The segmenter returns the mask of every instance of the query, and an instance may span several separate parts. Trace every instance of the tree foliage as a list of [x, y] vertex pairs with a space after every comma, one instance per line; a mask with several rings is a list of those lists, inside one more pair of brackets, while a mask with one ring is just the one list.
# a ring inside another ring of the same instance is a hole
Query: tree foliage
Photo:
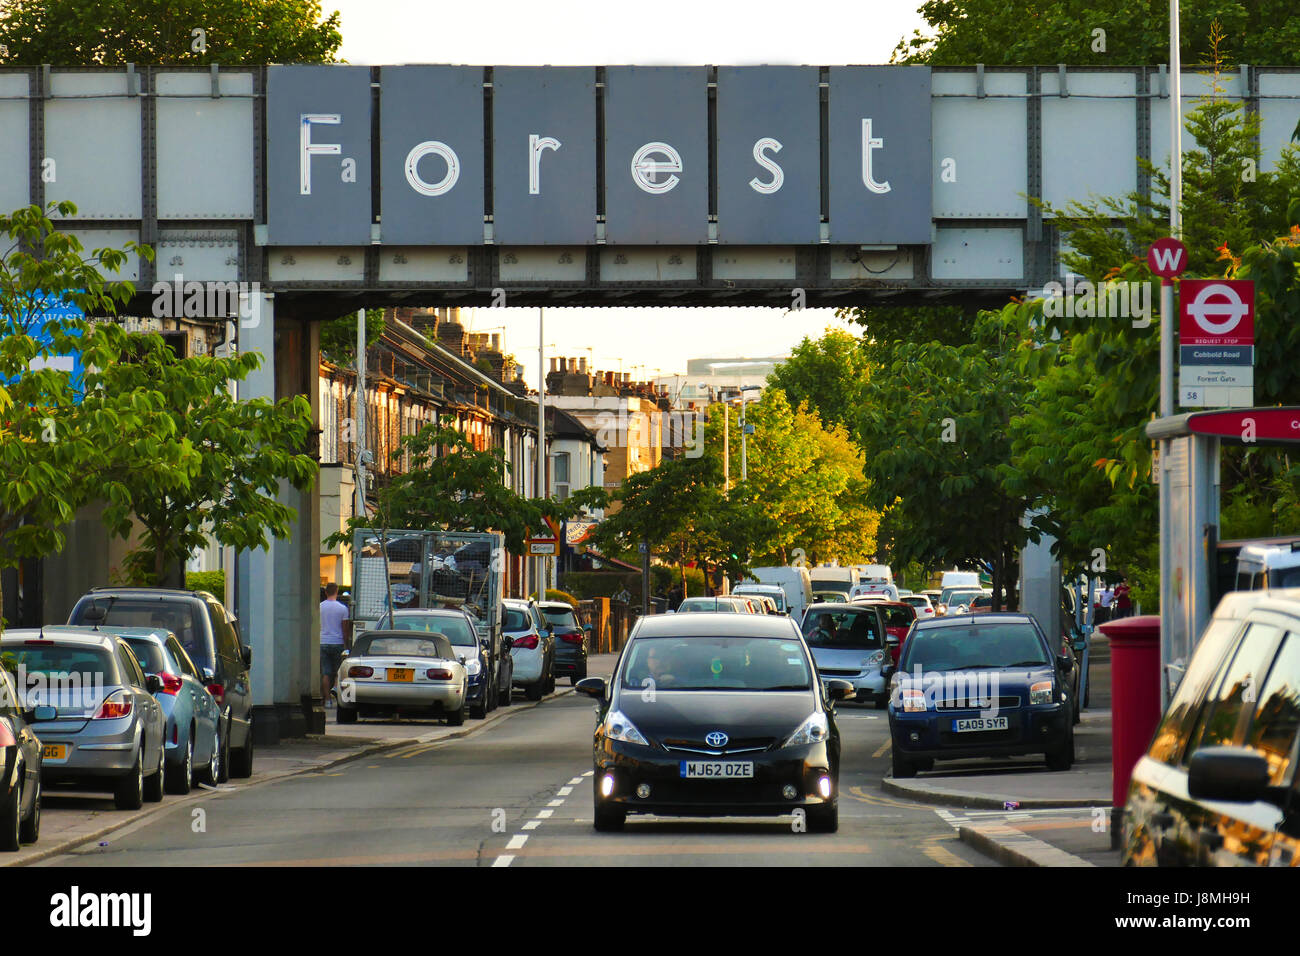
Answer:
[[338, 11], [323, 18], [320, 0], [123, 0], [0, 0], [0, 64], [30, 66], [43, 64], [95, 66], [186, 64], [260, 65], [270, 63], [332, 63], [342, 41]]
[[[929, 27], [901, 40], [890, 59], [894, 62], [939, 65], [1050, 65], [1060, 63], [1107, 66], [1160, 64], [1168, 61], [1169, 7], [1167, 0], [1089, 0], [1080, 3], [1057, 0], [927, 0], [917, 9]], [[1300, 66], [1300, 23], [1291, 0], [1182, 0], [1180, 12], [1181, 54], [1187, 66], [1212, 64], [1215, 52], [1209, 40], [1212, 24], [1219, 23], [1232, 41], [1240, 63]]]
[[767, 387], [783, 391], [790, 405], [796, 408], [806, 404], [815, 410], [827, 427], [846, 425], [854, 420], [868, 374], [869, 366], [861, 338], [844, 331], [829, 329], [817, 340], [806, 338], [793, 349], [789, 359], [777, 366], [767, 379]]

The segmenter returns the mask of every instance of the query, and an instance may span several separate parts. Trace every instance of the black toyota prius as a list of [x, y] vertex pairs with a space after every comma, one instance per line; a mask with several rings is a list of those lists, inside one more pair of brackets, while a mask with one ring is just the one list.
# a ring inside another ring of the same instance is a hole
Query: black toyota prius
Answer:
[[602, 701], [594, 739], [594, 814], [596, 830], [619, 830], [629, 813], [675, 816], [734, 816], [803, 814], [810, 832], [834, 832], [838, 826], [838, 778], [841, 745], [832, 703], [854, 693], [848, 681], [819, 681], [811, 654], [794, 624], [787, 617], [739, 615], [665, 615], [640, 619], [624, 649], [608, 686], [602, 677], [579, 681], [577, 690]]

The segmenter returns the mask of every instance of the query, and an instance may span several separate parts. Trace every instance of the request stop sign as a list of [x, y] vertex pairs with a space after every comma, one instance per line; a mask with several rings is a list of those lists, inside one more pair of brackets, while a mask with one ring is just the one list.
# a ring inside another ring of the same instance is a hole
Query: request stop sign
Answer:
[[1248, 407], [1253, 405], [1254, 325], [1254, 283], [1247, 280], [1210, 279], [1183, 279], [1180, 288], [1180, 337], [1179, 402], [1186, 407]]

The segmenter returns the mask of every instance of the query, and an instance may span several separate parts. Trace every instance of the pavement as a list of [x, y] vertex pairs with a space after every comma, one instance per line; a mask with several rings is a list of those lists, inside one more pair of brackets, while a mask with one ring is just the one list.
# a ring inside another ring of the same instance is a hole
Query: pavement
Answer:
[[881, 789], [888, 794], [930, 805], [956, 829], [960, 840], [1008, 866], [1119, 866], [1119, 851], [1111, 849], [1112, 769], [1111, 765], [1110, 654], [1106, 637], [1097, 631], [1091, 642], [1089, 675], [1092, 686], [1076, 732], [1076, 762], [1070, 771], [1049, 772], [1040, 761], [1017, 758], [975, 760], [938, 764], [936, 770], [898, 781], [887, 775], [881, 781]]
[[[261, 746], [256, 750], [253, 776], [216, 786], [198, 785], [187, 796], [165, 795], [162, 803], [147, 803], [138, 811], [116, 810], [111, 794], [48, 789], [44, 791], [40, 840], [0, 859], [0, 866], [28, 865], [68, 853], [91, 842], [102, 848], [112, 847], [115, 836], [136, 831], [153, 817], [182, 805], [201, 803], [216, 794], [233, 794], [285, 778], [328, 771], [335, 766], [368, 755], [393, 752], [418, 753], [444, 741], [466, 737], [509, 716], [539, 706], [516, 692], [512, 706], [500, 707], [480, 720], [471, 719], [459, 727], [451, 727], [436, 719], [361, 719], [354, 725], [338, 726], [333, 708], [326, 711], [326, 734], [287, 739], [274, 746]], [[617, 654], [602, 654], [589, 657], [589, 672], [594, 676], [611, 674]], [[565, 697], [575, 692], [565, 679], [543, 702]]]

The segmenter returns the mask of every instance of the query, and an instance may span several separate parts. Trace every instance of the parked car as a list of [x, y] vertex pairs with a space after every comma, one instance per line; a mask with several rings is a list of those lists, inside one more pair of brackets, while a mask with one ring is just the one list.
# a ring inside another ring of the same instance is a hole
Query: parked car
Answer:
[[813, 591], [812, 604], [829, 603], [847, 603], [850, 599], [847, 591], [839, 590], [828, 590], [821, 589]]
[[353, 646], [345, 655], [338, 672], [338, 723], [355, 723], [358, 717], [381, 713], [429, 713], [446, 718], [449, 725], [461, 726], [469, 713], [468, 678], [464, 655], [444, 634], [419, 630], [367, 630], [353, 641]]
[[252, 775], [254, 762], [253, 699], [250, 677], [252, 649], [241, 644], [236, 620], [212, 594], [202, 591], [155, 588], [94, 588], [77, 602], [69, 617], [68, 624], [119, 627], [161, 628], [175, 634], [221, 711], [221, 734], [229, 759], [222, 761], [220, 771], [223, 781], [229, 776], [244, 778]]
[[551, 627], [545, 623], [536, 602], [532, 600], [508, 599], [503, 602], [503, 632], [509, 640], [514, 662], [513, 684], [523, 688], [528, 699], [536, 701], [555, 690], [555, 640]]
[[891, 660], [896, 666], [906, 642], [908, 634], [914, 622], [918, 620], [916, 609], [909, 604], [899, 601], [882, 601], [874, 603], [885, 619], [886, 634], [892, 639], [890, 643]]
[[555, 640], [555, 650], [554, 671], [556, 676], [568, 676], [573, 685], [587, 676], [588, 630], [578, 621], [574, 607], [564, 602], [547, 601], [541, 604], [540, 608], [546, 622], [552, 627]]
[[0, 778], [0, 851], [17, 851], [23, 843], [36, 843], [39, 837], [41, 813], [41, 771], [44, 746], [31, 727], [36, 717], [35, 709], [25, 709], [20, 700], [13, 677], [4, 667], [0, 667], [0, 766], [3, 774]]
[[917, 618], [923, 620], [935, 617], [935, 610], [933, 605], [929, 596], [925, 594], [905, 594], [900, 596], [901, 601], [910, 605], [915, 609]]
[[1300, 728], [1300, 588], [1229, 593], [1219, 603], [1156, 730], [1148, 750], [1133, 769], [1121, 826], [1121, 862], [1136, 866], [1300, 866], [1300, 829], [1297, 825], [1297, 732]]
[[887, 683], [884, 673], [888, 650], [885, 617], [876, 604], [827, 603], [813, 605], [805, 612], [801, 631], [811, 651], [819, 675], [824, 679], [841, 679], [849, 682], [854, 689], [854, 700], [876, 703], [877, 708], [883, 708], [887, 702]]
[[165, 784], [167, 791], [178, 794], [188, 794], [196, 781], [214, 785], [220, 780], [221, 768], [228, 757], [228, 743], [221, 738], [221, 712], [215, 700], [202, 683], [201, 674], [171, 632], [138, 628], [117, 628], [113, 631], [128, 644], [146, 675], [157, 675], [163, 684], [154, 695], [162, 708], [165, 721], [164, 747], [166, 752]]
[[1062, 656], [1059, 645], [1053, 646], [1030, 614], [1004, 612], [918, 621], [909, 635], [897, 672], [891, 666], [889, 713], [894, 778], [904, 778], [932, 768], [935, 760], [1045, 753], [1049, 770], [1068, 770], [1074, 761], [1073, 700], [1068, 688], [1074, 655]]
[[[837, 831], [840, 740], [832, 703], [853, 692], [846, 681], [818, 681], [809, 651], [789, 618], [714, 614], [688, 617], [659, 615], [642, 618], [635, 625], [609, 684], [597, 676], [579, 682], [577, 690], [600, 701], [593, 756], [594, 828], [599, 831], [621, 830], [628, 814], [711, 816], [806, 814], [807, 829], [818, 833]], [[648, 699], [644, 692], [648, 680], [655, 682], [656, 693]]]
[[[394, 611], [391, 623], [387, 613], [376, 623], [375, 630], [414, 631], [424, 633], [438, 633], [448, 638], [456, 654], [463, 657], [468, 681], [469, 715], [480, 720], [499, 705], [502, 693], [500, 676], [510, 677], [510, 666], [506, 665], [504, 675], [493, 671], [489, 649], [474, 617], [462, 608], [439, 609], [407, 609]], [[356, 711], [350, 708], [346, 718], [340, 706], [338, 722], [347, 723], [355, 721]], [[506, 683], [504, 693], [509, 696], [510, 686]], [[503, 654], [509, 655], [508, 648]]]
[[147, 678], [127, 644], [113, 633], [83, 628], [58, 630], [22, 629], [6, 631], [0, 639], [0, 651], [14, 654], [15, 664], [27, 677], [28, 685], [20, 689], [21, 706], [35, 714], [31, 727], [43, 744], [42, 781], [45, 786], [67, 782], [112, 789], [118, 809], [138, 809], [145, 800], [156, 802], [163, 798], [165, 757], [163, 742], [165, 722], [161, 705], [152, 697], [163, 685], [156, 675]]

